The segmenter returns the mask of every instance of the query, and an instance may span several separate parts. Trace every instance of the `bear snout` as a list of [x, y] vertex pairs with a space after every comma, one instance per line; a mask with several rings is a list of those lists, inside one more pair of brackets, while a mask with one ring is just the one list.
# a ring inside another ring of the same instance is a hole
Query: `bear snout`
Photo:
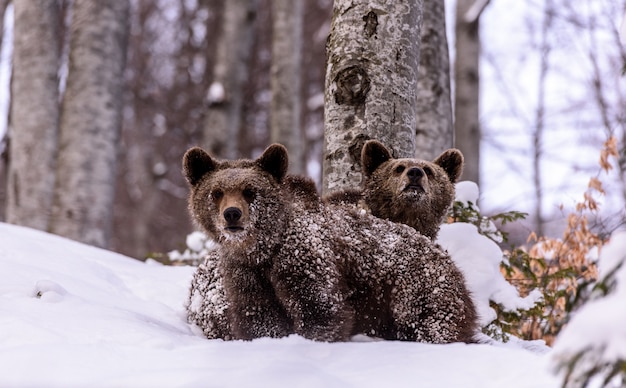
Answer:
[[403, 191], [411, 191], [424, 192], [425, 190], [423, 179], [426, 175], [423, 169], [419, 167], [412, 167], [406, 171], [406, 175], [408, 182], [405, 187]]
[[423, 170], [421, 168], [417, 167], [412, 167], [407, 171], [407, 175], [411, 181], [419, 181], [425, 174]]
[[240, 220], [243, 213], [239, 208], [235, 207], [228, 207], [223, 213], [224, 220], [226, 221], [226, 229], [230, 231], [236, 231], [243, 230], [239, 223]]

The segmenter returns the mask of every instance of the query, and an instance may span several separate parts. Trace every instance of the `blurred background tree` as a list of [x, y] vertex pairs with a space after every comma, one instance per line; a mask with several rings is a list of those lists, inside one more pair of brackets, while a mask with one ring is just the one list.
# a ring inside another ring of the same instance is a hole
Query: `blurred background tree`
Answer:
[[461, 150], [465, 157], [463, 179], [470, 180], [480, 185], [480, 145], [482, 133], [480, 123], [480, 85], [481, 26], [480, 21], [481, 15], [489, 1], [485, 0], [457, 0], [455, 16], [455, 47], [454, 80], [455, 89], [454, 106], [455, 117], [454, 124], [455, 146]]
[[481, 107], [480, 111], [481, 143], [481, 202], [492, 211], [516, 209], [529, 213], [528, 223], [512, 236], [517, 244], [523, 243], [530, 230], [548, 236], [557, 236], [567, 223], [567, 214], [574, 208], [581, 192], [585, 191], [589, 177], [596, 174], [597, 154], [607, 139], [614, 137], [620, 140], [618, 146], [620, 161], [607, 175], [606, 194], [602, 200], [602, 212], [590, 220], [590, 226], [599, 234], [606, 235], [626, 220], [623, 182], [626, 80], [621, 72], [626, 52], [618, 34], [626, 5], [623, 0], [591, 1], [546, 0], [520, 3], [492, 0], [481, 15]]
[[59, 72], [61, 44], [60, 35], [61, 10], [56, 2], [40, 2], [24, 1], [16, 4], [14, 8], [15, 17], [19, 22], [15, 24], [14, 33], [12, 66], [11, 95], [12, 103], [8, 125], [11, 130], [11, 142], [6, 154], [11, 155], [11, 162], [7, 170], [8, 188], [6, 202], [6, 221], [46, 231], [49, 227], [53, 196], [60, 113], [59, 106]]
[[[301, 43], [290, 52], [294, 75], [276, 70], [275, 76], [290, 76], [289, 86], [296, 86], [284, 98], [299, 97], [294, 106], [291, 101], [272, 102], [270, 69], [272, 65], [272, 13], [286, 12], [270, 0], [240, 1], [197, 0], [130, 1], [129, 15], [118, 20], [129, 25], [128, 45], [123, 76], [118, 77], [126, 87], [115, 98], [122, 106], [117, 150], [112, 152], [110, 166], [117, 155], [115, 184], [115, 202], [107, 209], [112, 221], [110, 241], [100, 245], [137, 258], [144, 258], [152, 252], [168, 251], [183, 244], [186, 236], [192, 229], [186, 206], [187, 187], [180, 172], [180, 161], [185, 150], [192, 145], [201, 145], [224, 157], [255, 157], [271, 141], [270, 116], [279, 119], [281, 115], [269, 113], [273, 109], [284, 109], [285, 102], [299, 110], [298, 117], [291, 117], [295, 140], [302, 144], [301, 169], [321, 180], [321, 165], [313, 163], [307, 172], [308, 161], [320, 158], [322, 146], [325, 41], [330, 24], [332, 1], [301, 1], [300, 10], [285, 11], [304, 14], [299, 24], [274, 29], [289, 28], [298, 36], [276, 36]], [[76, 7], [84, 1], [49, 1], [26, 0], [15, 10], [11, 1], [0, 2], [1, 20], [7, 22], [2, 30], [4, 55], [0, 64], [6, 74], [19, 63], [21, 42], [41, 30], [52, 29], [44, 23], [57, 23], [57, 34], [43, 33], [37, 42], [50, 50], [58, 49], [58, 62], [43, 61], [43, 52], [32, 49], [26, 55], [28, 60], [52, 67], [47, 76], [21, 76], [23, 71], [41, 71], [25, 65], [13, 73], [13, 79], [46, 79], [52, 86], [47, 91], [59, 93], [58, 97], [39, 94], [13, 81], [21, 89], [14, 95], [7, 90], [1, 92], [3, 103], [29, 114], [42, 111], [46, 105], [34, 98], [40, 98], [52, 107], [51, 113], [41, 115], [56, 123], [70, 76], [70, 31]], [[20, 186], [8, 181], [10, 167], [18, 168], [19, 158], [13, 159], [13, 148], [21, 144], [19, 136], [26, 133], [41, 143], [44, 132], [58, 136], [58, 130], [44, 124], [40, 134], [18, 128], [30, 123], [22, 119], [13, 130], [19, 116], [13, 113], [10, 127], [7, 113], [0, 128], [2, 161], [0, 168], [0, 220], [8, 221], [9, 192], [14, 192]], [[23, 157], [44, 171], [43, 175], [50, 179], [58, 154], [46, 159], [43, 146], [21, 147]], [[12, 216], [11, 221], [49, 231], [50, 204], [43, 202], [30, 213], [46, 219], [43, 223], [32, 224], [37, 219], [30, 216]], [[18, 12], [20, 7], [33, 8], [49, 16], [27, 19]], [[105, 150], [100, 144], [85, 146], [84, 155], [93, 155], [94, 149]], [[22, 184], [22, 190], [32, 194], [42, 192], [33, 186]], [[223, 124], [215, 125], [219, 111], [226, 112]], [[92, 72], [91, 76], [95, 82], [105, 76], [101, 72]], [[20, 174], [38, 173], [19, 166]], [[290, 21], [294, 15], [285, 15], [281, 20]], [[39, 108], [28, 108], [23, 99]], [[95, 243], [88, 239], [72, 236], [86, 242]], [[58, 9], [56, 15], [45, 7]], [[77, 134], [89, 132], [77, 128]], [[20, 32], [22, 27], [31, 34]]]
[[445, 0], [425, 1], [423, 7], [423, 22], [421, 32], [420, 58], [418, 71], [416, 97], [416, 148], [415, 157], [428, 160], [433, 160], [445, 150], [455, 146], [454, 131], [454, 121], [452, 109], [450, 61], [446, 25]]
[[[71, 18], [68, 35], [67, 79], [63, 87], [62, 99], [59, 109], [58, 145], [54, 167], [54, 187], [50, 220], [48, 230], [56, 234], [103, 248], [109, 248], [113, 229], [113, 209], [118, 155], [118, 150], [124, 104], [123, 100], [125, 84], [123, 76], [125, 68], [129, 28], [129, 2], [125, 0], [110, 2], [102, 2], [95, 0], [76, 0], [71, 9]], [[31, 163], [37, 164], [43, 162], [31, 156]], [[38, 148], [31, 148], [30, 153], [37, 155]], [[28, 147], [15, 151], [29, 153]]]

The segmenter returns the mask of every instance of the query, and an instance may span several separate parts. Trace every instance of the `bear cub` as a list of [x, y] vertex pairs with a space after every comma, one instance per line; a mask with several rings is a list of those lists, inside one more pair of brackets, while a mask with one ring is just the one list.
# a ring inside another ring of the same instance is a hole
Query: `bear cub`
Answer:
[[358, 333], [386, 339], [441, 343], [462, 341], [471, 343], [477, 328], [476, 312], [462, 274], [445, 251], [410, 227], [375, 217], [352, 205], [329, 204], [322, 201], [309, 178], [287, 176], [288, 156], [283, 145], [271, 145], [257, 160], [217, 161], [200, 148], [192, 148], [184, 155], [183, 170], [190, 187], [189, 209], [193, 219], [218, 244], [194, 274], [187, 303], [188, 321], [199, 326], [208, 338], [249, 339], [267, 336], [280, 337], [295, 333], [318, 341], [346, 341]]
[[348, 190], [329, 194], [324, 200], [333, 203], [359, 203], [370, 211], [374, 216], [410, 226], [425, 236], [435, 240], [440, 227], [455, 196], [455, 183], [461, 175], [464, 161], [462, 153], [456, 149], [448, 149], [431, 162], [424, 160], [408, 158], [395, 159], [384, 145], [376, 140], [369, 140], [364, 145], [361, 155], [361, 165], [364, 178], [363, 188], [359, 190]]

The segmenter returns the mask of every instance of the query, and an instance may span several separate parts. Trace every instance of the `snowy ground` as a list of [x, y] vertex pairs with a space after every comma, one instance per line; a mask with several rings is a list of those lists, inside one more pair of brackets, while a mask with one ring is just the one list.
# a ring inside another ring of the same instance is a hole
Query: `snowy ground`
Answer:
[[318, 343], [296, 336], [280, 339], [261, 339], [250, 342], [207, 340], [185, 322], [184, 304], [193, 267], [171, 267], [141, 262], [113, 253], [33, 230], [0, 223], [0, 387], [48, 386], [239, 387], [492, 387], [558, 387], [560, 382], [551, 372], [548, 354], [535, 353], [512, 345], [437, 345], [387, 341], [338, 343]]

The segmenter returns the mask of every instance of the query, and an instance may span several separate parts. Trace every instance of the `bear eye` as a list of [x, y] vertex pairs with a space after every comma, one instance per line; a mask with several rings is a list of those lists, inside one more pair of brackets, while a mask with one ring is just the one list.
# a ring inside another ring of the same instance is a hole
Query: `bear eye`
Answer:
[[427, 176], [433, 177], [432, 176], [434, 175], [434, 171], [429, 167], [427, 166], [423, 168], [423, 169]]
[[245, 200], [250, 203], [251, 202], [253, 201], [256, 195], [256, 193], [253, 189], [249, 188], [245, 188], [242, 193], [244, 197]]
[[215, 201], [216, 201], [220, 200], [223, 196], [223, 191], [217, 189], [213, 191], [212, 191], [210, 195], [211, 198]]
[[405, 167], [401, 165], [397, 167], [396, 166], [395, 172], [399, 174], [401, 174], [405, 169]]

